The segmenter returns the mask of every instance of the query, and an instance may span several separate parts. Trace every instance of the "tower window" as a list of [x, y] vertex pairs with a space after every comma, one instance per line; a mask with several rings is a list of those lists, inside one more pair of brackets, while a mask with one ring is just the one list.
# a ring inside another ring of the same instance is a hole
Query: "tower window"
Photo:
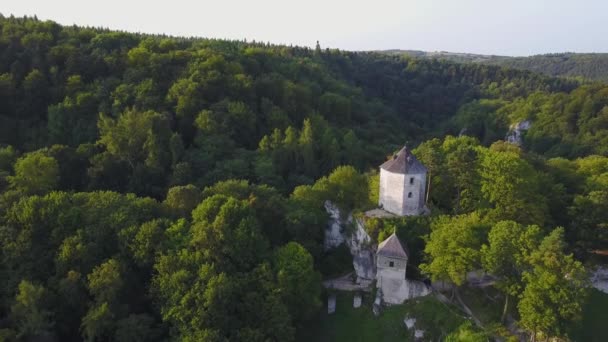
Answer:
[[408, 198], [412, 198], [412, 192], [409, 192], [408, 194]]
[[392, 261], [389, 262], [389, 267], [394, 267], [394, 262]]
[[410, 180], [410, 182], [408, 183], [413, 184], [414, 182], [414, 177], [411, 177]]

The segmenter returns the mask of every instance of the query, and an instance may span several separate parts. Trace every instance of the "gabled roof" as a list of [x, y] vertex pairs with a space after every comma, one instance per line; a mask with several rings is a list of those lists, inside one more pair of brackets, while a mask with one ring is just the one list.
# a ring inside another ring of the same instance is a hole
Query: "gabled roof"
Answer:
[[381, 165], [380, 168], [393, 173], [410, 174], [423, 174], [427, 172], [427, 168], [423, 164], [419, 162], [413, 154], [404, 146], [401, 150], [390, 159]]
[[394, 233], [379, 244], [376, 254], [388, 257], [397, 258], [408, 258], [408, 255], [404, 247], [395, 233]]

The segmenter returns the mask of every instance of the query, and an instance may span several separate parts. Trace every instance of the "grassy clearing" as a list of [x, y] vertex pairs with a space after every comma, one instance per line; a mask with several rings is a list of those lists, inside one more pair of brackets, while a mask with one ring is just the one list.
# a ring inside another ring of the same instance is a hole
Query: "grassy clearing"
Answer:
[[404, 320], [406, 316], [417, 318], [416, 329], [425, 330], [425, 340], [438, 340], [459, 327], [465, 320], [455, 308], [449, 307], [430, 296], [406, 302], [406, 304], [393, 306], [384, 309], [379, 317], [375, 317], [372, 312], [372, 295], [366, 294], [363, 298], [363, 305], [355, 310], [352, 306], [353, 302], [353, 294], [348, 292], [337, 292], [337, 302], [336, 313], [329, 315], [324, 312], [316, 322], [310, 322], [310, 326], [301, 329], [297, 341], [334, 341], [338, 342], [375, 341], [413, 341], [413, 332], [409, 332], [405, 327]]
[[[583, 308], [583, 316], [581, 321], [574, 324], [569, 334], [572, 340], [578, 342], [603, 342], [608, 341], [608, 295], [593, 288]], [[504, 297], [496, 290], [492, 288], [481, 289], [475, 288], [463, 288], [460, 292], [461, 298], [473, 312], [491, 332], [498, 327], [504, 303]], [[517, 317], [517, 309], [515, 303], [511, 303], [509, 312], [512, 316]]]

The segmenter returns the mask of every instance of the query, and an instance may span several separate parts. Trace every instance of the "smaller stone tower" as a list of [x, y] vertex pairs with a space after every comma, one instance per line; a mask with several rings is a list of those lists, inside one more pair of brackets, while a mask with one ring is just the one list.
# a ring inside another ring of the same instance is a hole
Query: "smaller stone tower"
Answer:
[[408, 285], [406, 279], [406, 271], [408, 255], [403, 245], [395, 233], [379, 244], [376, 254], [376, 260], [377, 272], [376, 274], [377, 286], [381, 291], [384, 302], [390, 304], [400, 304], [408, 298]]
[[421, 215], [425, 210], [425, 199], [427, 170], [425, 166], [419, 162], [411, 152], [404, 146], [401, 150], [390, 159], [380, 166], [379, 206], [386, 211], [400, 216], [411, 215]]

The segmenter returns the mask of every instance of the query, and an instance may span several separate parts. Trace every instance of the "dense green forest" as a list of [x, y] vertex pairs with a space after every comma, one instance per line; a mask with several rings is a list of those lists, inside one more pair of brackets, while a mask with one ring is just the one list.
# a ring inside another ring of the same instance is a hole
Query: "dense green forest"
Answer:
[[395, 55], [404, 54], [414, 57], [431, 58], [460, 63], [475, 63], [513, 68], [527, 70], [544, 74], [549, 76], [574, 78], [584, 80], [608, 82], [608, 53], [557, 53], [537, 55], [525, 57], [517, 57], [473, 54], [469, 53], [433, 52], [429, 52], [413, 50], [388, 50], [381, 52]]
[[[330, 199], [346, 212], [372, 208], [377, 201], [377, 166], [404, 143], [417, 147], [414, 154], [431, 170], [431, 217], [370, 225], [376, 238], [393, 225], [408, 244], [426, 276], [461, 284], [463, 272], [482, 267], [505, 279], [500, 285], [507, 298], [518, 299], [519, 317], [526, 330], [563, 337], [579, 316], [584, 284], [571, 284], [553, 274], [583, 274], [582, 261], [590, 261], [593, 249], [606, 249], [608, 241], [608, 87], [499, 67], [324, 49], [271, 45], [266, 43], [154, 36], [56, 24], [31, 18], [0, 17], [0, 280], [0, 340], [115, 341], [291, 341], [306, 329], [321, 307], [321, 277], [330, 274], [337, 255], [323, 252], [323, 236], [328, 217], [322, 202]], [[528, 118], [533, 122], [521, 148], [501, 142], [511, 124]], [[556, 293], [538, 295], [541, 285], [535, 278], [554, 284]], [[512, 250], [517, 269], [495, 261]], [[546, 309], [551, 320], [538, 319], [533, 313]], [[523, 234], [521, 247], [512, 241]]]

